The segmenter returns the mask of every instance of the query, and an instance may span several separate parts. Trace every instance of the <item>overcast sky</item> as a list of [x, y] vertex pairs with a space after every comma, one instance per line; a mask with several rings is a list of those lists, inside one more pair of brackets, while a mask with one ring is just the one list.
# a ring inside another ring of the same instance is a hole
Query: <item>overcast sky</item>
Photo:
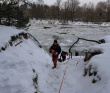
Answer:
[[[85, 3], [93, 2], [95, 4], [98, 2], [103, 1], [107, 1], [105, 0], [79, 0], [81, 5]], [[44, 3], [50, 5], [54, 4], [56, 1], [57, 0], [44, 0]], [[65, 1], [67, 0], [63, 0], [61, 1]]]

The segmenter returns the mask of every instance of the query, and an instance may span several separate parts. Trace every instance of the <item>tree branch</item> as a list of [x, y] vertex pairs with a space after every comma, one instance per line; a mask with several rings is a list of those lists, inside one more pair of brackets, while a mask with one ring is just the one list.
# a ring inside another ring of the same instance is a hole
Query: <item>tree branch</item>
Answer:
[[76, 42], [72, 44], [74, 45], [70, 46], [69, 51], [69, 57], [70, 59], [70, 55], [72, 59], [72, 55], [71, 48], [76, 44], [77, 44], [80, 39], [83, 40], [93, 42], [97, 42], [95, 43], [102, 44], [98, 41], [94, 40], [90, 40], [82, 38], [78, 38]]

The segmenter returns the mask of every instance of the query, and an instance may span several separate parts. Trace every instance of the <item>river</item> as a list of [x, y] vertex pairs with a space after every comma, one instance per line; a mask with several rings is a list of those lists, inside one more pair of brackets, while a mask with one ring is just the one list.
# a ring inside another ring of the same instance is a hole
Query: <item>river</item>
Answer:
[[[97, 24], [83, 25], [85, 24], [71, 24], [67, 25], [55, 24], [54, 25], [46, 23], [39, 23], [41, 24], [34, 22], [32, 22], [30, 28], [29, 26], [28, 32], [34, 36], [41, 44], [48, 53], [48, 50], [50, 46], [51, 46], [55, 38], [56, 39], [57, 39], [63, 51], [67, 51], [68, 52], [69, 47], [76, 41], [78, 37], [81, 38], [83, 38], [91, 40], [100, 40], [98, 39], [102, 38], [107, 35], [110, 35], [110, 27], [108, 26], [101, 26]], [[87, 47], [95, 45], [96, 43], [80, 40], [72, 49], [73, 55], [75, 50], [77, 51], [81, 51], [87, 48]]]

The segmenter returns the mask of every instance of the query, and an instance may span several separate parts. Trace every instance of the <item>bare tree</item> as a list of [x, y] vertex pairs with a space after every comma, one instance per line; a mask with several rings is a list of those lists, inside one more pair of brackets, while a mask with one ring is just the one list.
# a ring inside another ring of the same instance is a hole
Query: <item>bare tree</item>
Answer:
[[2, 4], [0, 2], [0, 24], [1, 26], [2, 16]]
[[84, 18], [84, 21], [89, 22], [94, 22], [95, 15], [94, 4], [90, 2], [87, 6], [86, 4], [85, 7], [86, 7], [84, 11], [84, 16], [83, 14]]
[[58, 9], [58, 19], [59, 21], [60, 14], [60, 10], [61, 0], [57, 0], [56, 3], [56, 5]]
[[78, 6], [80, 7], [77, 7], [75, 14], [75, 20], [73, 21], [82, 21], [83, 19], [83, 11], [82, 7]]
[[78, 8], [79, 2], [78, 0], [71, 0], [69, 1], [71, 13], [71, 20], [73, 21], [74, 20], [74, 16], [76, 11], [77, 6]]
[[110, 22], [110, 0], [107, 0], [107, 17], [106, 15], [107, 19], [107, 20], [105, 21]]
[[84, 22], [86, 19], [85, 14], [86, 16], [85, 12], [86, 13], [87, 6], [86, 2], [83, 6], [82, 4], [82, 11], [83, 13], [82, 16]]
[[99, 2], [96, 6], [96, 8], [95, 12], [96, 16], [95, 21], [99, 22], [106, 21], [105, 18], [106, 20], [106, 11], [107, 9], [106, 2]]
[[69, 6], [68, 1], [66, 1], [62, 4], [63, 8], [63, 9], [62, 13], [63, 11], [62, 18], [63, 18], [65, 22], [69, 20], [68, 16], [69, 14]]

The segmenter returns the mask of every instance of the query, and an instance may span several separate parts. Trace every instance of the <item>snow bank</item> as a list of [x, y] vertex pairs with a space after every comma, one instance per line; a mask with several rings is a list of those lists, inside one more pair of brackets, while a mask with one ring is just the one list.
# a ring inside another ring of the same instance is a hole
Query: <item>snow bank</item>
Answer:
[[[94, 79], [98, 81], [97, 78], [100, 78], [99, 82], [101, 82], [105, 87], [104, 86], [106, 93], [109, 93], [110, 91], [110, 87], [109, 89], [110, 85], [110, 71], [109, 73], [110, 67], [110, 61], [109, 63], [110, 57], [110, 36], [108, 36], [104, 37], [104, 38], [106, 42], [107, 43], [102, 44], [92, 47], [89, 48], [88, 51], [93, 51], [91, 52], [98, 50], [100, 50], [104, 53], [95, 56], [92, 58], [91, 59], [87, 65], [86, 67], [87, 69], [91, 66], [92, 66], [91, 69], [96, 71], [97, 73], [97, 75], [96, 76], [92, 76]], [[99, 93], [104, 93], [104, 91], [99, 91], [101, 92], [96, 92]]]
[[4, 45], [6, 43], [11, 39], [11, 36], [15, 36], [19, 33], [21, 32], [25, 32], [22, 30], [18, 30], [14, 27], [8, 27], [0, 25], [0, 47]]
[[[83, 59], [84, 58], [73, 57], [73, 59], [69, 60], [68, 66], [66, 74], [62, 88], [61, 93], [103, 93], [107, 92], [105, 93], [110, 93], [110, 64], [109, 59], [110, 61], [110, 36], [108, 36], [104, 37], [104, 38], [106, 42], [106, 43], [101, 44], [93, 46], [94, 47], [89, 47], [87, 51], [90, 52], [99, 51], [99, 49], [102, 53], [103, 54], [96, 55], [91, 58], [88, 62], [84, 62]], [[87, 72], [85, 76], [84, 74], [85, 67]], [[80, 60], [80, 61], [78, 60], [79, 58]]]
[[110, 43], [110, 36], [106, 36], [102, 39], [104, 39], [106, 43]]
[[97, 26], [106, 27], [110, 27], [110, 23], [108, 22], [103, 22], [99, 24], [98, 24], [91, 22], [83, 22], [77, 21], [79, 22], [73, 21], [74, 22], [69, 21], [65, 23], [63, 21], [53, 20], [40, 20], [32, 19], [34, 20], [30, 20], [31, 25], [33, 23], [40, 24], [44, 25], [42, 24], [50, 24], [59, 25], [57, 24], [61, 25], [66, 24], [67, 25], [71, 25], [84, 26]]
[[[46, 65], [51, 65], [50, 61], [51, 63], [50, 57], [43, 49], [39, 48], [39, 47], [34, 41], [30, 39], [26, 40], [27, 39], [22, 39], [23, 42], [16, 46], [10, 46], [4, 51], [0, 52], [0, 93], [35, 93], [36, 91], [43, 90], [46, 85], [47, 87], [45, 77], [47, 77], [49, 71], [50, 70], [46, 68], [49, 67]], [[0, 45], [4, 45], [3, 44], [8, 42], [9, 39], [10, 41], [10, 36], [15, 35], [21, 32], [22, 32], [22, 30], [18, 30], [12, 27], [0, 26]], [[33, 81], [36, 80], [36, 82]]]
[[99, 26], [106, 27], [110, 27], [110, 23], [107, 23], [105, 22], [103, 23]]

